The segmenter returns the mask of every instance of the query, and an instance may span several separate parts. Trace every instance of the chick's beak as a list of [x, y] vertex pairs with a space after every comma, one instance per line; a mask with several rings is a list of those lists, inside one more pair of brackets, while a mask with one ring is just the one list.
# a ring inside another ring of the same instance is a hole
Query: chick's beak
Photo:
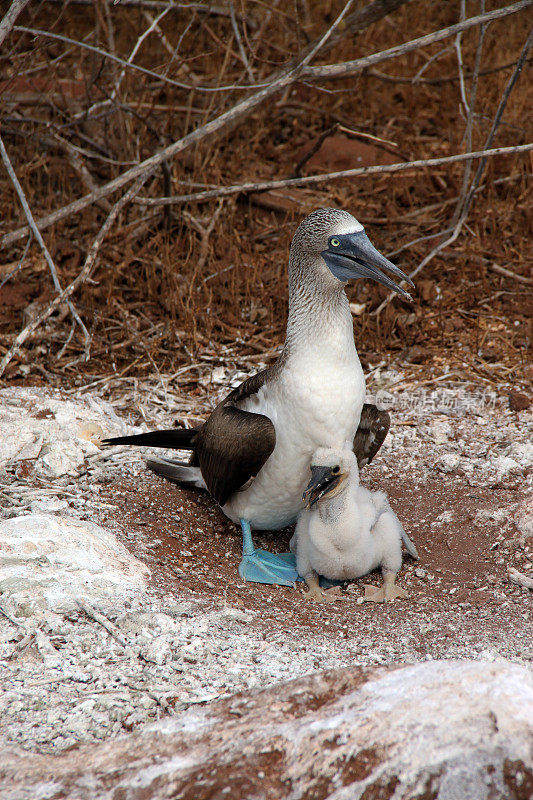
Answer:
[[311, 478], [302, 498], [306, 503], [307, 507], [310, 508], [314, 505], [324, 496], [335, 488], [339, 483], [342, 477], [340, 473], [333, 474], [332, 467], [311, 466]]

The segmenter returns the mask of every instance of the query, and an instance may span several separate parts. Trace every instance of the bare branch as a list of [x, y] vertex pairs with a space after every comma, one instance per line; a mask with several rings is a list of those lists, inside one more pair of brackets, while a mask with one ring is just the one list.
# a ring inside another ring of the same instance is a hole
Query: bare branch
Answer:
[[15, 21], [30, 0], [13, 0], [7, 12], [0, 22], [0, 46], [2, 45], [7, 36], [8, 36], [14, 25]]
[[[334, 33], [323, 44], [321, 48], [321, 53], [324, 54], [329, 51], [337, 44], [347, 36], [352, 36], [392, 13], [402, 6], [406, 4], [412, 0], [376, 0], [363, 7], [357, 9], [351, 14], [344, 19], [342, 30]], [[305, 57], [314, 50], [321, 37], [319, 37], [311, 42], [299, 57]], [[292, 65], [296, 66], [298, 59], [293, 59]]]
[[0, 283], [0, 289], [21, 269], [28, 252], [31, 243], [33, 238], [31, 231], [25, 246], [22, 255], [19, 260], [16, 267], [12, 270], [4, 277]]
[[456, 24], [387, 50], [356, 60], [337, 64], [313, 67], [307, 67], [300, 77], [310, 81], [347, 77], [375, 64], [408, 53], [434, 43], [481, 24], [519, 12], [533, 5], [533, 0], [521, 0], [508, 6], [470, 18]]
[[344, 8], [334, 22], [326, 32], [326, 33], [317, 40], [309, 47], [300, 63], [295, 67], [299, 71], [306, 67], [315, 56], [322, 50], [329, 40], [331, 40], [333, 34], [337, 29], [353, 3], [353, 0], [348, 0]]
[[[203, 2], [193, 2], [181, 3], [174, 0], [142, 0], [120, 0], [113, 5], [117, 5], [151, 9], [156, 11], [168, 8], [172, 11], [180, 12], [184, 10], [202, 13], [207, 15], [228, 17], [229, 13], [228, 9]], [[89, 6], [93, 6], [95, 0], [69, 0], [69, 4], [74, 5]], [[63, 5], [66, 0], [46, 0], [47, 3], [59, 4]], [[242, 14], [237, 14], [238, 19], [242, 19]]]
[[[465, 111], [468, 115], [470, 108], [466, 95], [461, 42], [462, 36], [462, 30], [456, 35], [454, 45], [457, 57], [459, 80], [461, 97]], [[460, 20], [464, 21], [466, 17], [466, 0], [461, 0], [460, 7]]]
[[533, 577], [531, 577], [519, 572], [519, 571], [512, 567], [508, 567], [508, 577], [509, 581], [513, 583], [528, 589], [533, 589]]
[[[438, 86], [447, 83], [453, 83], [459, 81], [459, 76], [452, 75], [432, 78], [421, 78], [396, 75], [387, 74], [370, 68], [366, 74], [387, 83], [413, 84], [416, 78], [416, 83], [431, 86]], [[515, 66], [517, 61], [512, 61], [490, 68], [480, 70], [478, 77], [495, 74]], [[472, 78], [474, 73], [465, 73], [465, 78]], [[532, 59], [527, 59], [525, 63], [529, 63]]]
[[499, 265], [494, 263], [489, 262], [487, 265], [490, 269], [505, 277], [526, 285], [533, 286], [533, 280], [525, 276], [518, 274]]
[[[32, 233], [40, 246], [51, 273], [55, 289], [59, 293], [63, 292], [59, 281], [55, 264], [39, 230], [36, 225], [27, 199], [10, 160], [1, 135], [0, 136], [0, 154], [20, 201]], [[77, 311], [71, 301], [67, 300], [68, 307], [73, 317], [82, 330], [87, 348], [89, 340], [89, 334]]]
[[477, 159], [527, 152], [533, 150], [533, 143], [471, 152], [444, 157], [424, 159], [407, 162], [399, 162], [394, 164], [363, 167], [315, 175], [261, 182], [240, 184], [178, 196], [162, 198], [138, 198], [137, 203], [148, 206], [172, 205], [190, 202], [201, 202], [212, 199], [237, 194], [245, 194], [268, 191], [293, 186], [303, 186], [316, 185], [334, 180], [388, 173], [395, 173], [413, 169], [427, 168], [466, 161], [470, 159]]
[[[501, 99], [490, 131], [485, 144], [485, 148], [490, 148], [500, 123], [510, 95], [520, 75], [529, 52], [533, 45], [533, 28], [529, 34], [516, 65], [515, 69], [508, 82]], [[479, 164], [476, 173], [472, 182], [469, 194], [465, 202], [469, 206], [479, 184], [486, 165], [486, 159], [482, 159]]]
[[296, 165], [294, 169], [292, 177], [297, 178], [301, 176], [301, 172], [306, 163], [318, 152], [325, 140], [336, 133], [340, 127], [339, 123], [334, 123], [334, 125], [321, 133], [312, 146], [302, 157]]
[[[125, 67], [139, 72], [157, 80], [163, 81], [179, 88], [189, 90], [195, 88], [191, 85], [179, 82], [151, 70], [129, 62], [114, 54], [88, 43], [72, 39], [63, 35], [40, 29], [36, 29], [23, 26], [15, 26], [14, 29], [18, 32], [26, 33], [60, 41], [86, 49]], [[203, 91], [210, 91], [210, 87], [203, 87]]]
[[254, 75], [252, 70], [244, 48], [239, 30], [234, 7], [233, 2], [230, 2], [230, 15], [232, 27], [236, 39], [243, 65], [244, 65], [249, 79], [252, 84], [255, 80]]
[[[488, 150], [480, 157], [479, 164], [467, 194], [463, 202], [463, 192], [462, 192], [452, 221], [455, 226], [453, 231], [449, 237], [438, 244], [432, 250], [408, 276], [412, 279], [440, 252], [455, 241], [458, 237], [467, 218], [472, 201], [476, 193], [487, 162]], [[486, 140], [486, 147], [490, 147], [500, 123], [508, 100], [522, 69], [533, 43], [533, 30], [531, 30], [525, 43], [512, 75], [504, 91], [494, 118], [493, 124]], [[394, 297], [394, 293], [390, 293], [380, 305], [373, 314], [378, 315]], [[461, 212], [456, 220], [458, 210]], [[531, 145], [525, 147], [531, 148]]]
[[[483, 43], [486, 29], [485, 25], [481, 24], [470, 93], [470, 98], [467, 100], [464, 79], [460, 38], [460, 33], [456, 40], [456, 47], [459, 66], [461, 94], [467, 118], [464, 136], [467, 150], [471, 150], [478, 79]], [[465, 164], [461, 191], [451, 223], [451, 227], [455, 228], [465, 205], [471, 173], [472, 161], [468, 160]], [[485, 11], [485, 0], [480, 0], [480, 10]], [[465, 0], [461, 2], [461, 14], [465, 13]]]
[[429, 58], [424, 65], [420, 68], [412, 79], [412, 83], [417, 83], [421, 81], [422, 76], [429, 66], [444, 55], [450, 51], [450, 46], [447, 46]]
[[82, 269], [76, 278], [59, 294], [53, 299], [49, 305], [20, 332], [9, 349], [0, 362], [0, 378], [4, 373], [6, 368], [14, 356], [29, 337], [33, 334], [36, 329], [52, 315], [54, 311], [67, 301], [77, 288], [89, 278], [94, 267], [99, 250], [107, 234], [121, 211], [140, 190], [149, 177], [149, 173], [142, 174], [125, 194], [115, 203], [89, 250]]
[[[217, 134], [227, 133], [259, 107], [265, 105], [267, 100], [301, 79], [318, 80], [343, 77], [356, 74], [371, 65], [385, 61], [456, 34], [460, 30], [465, 30], [474, 26], [521, 11], [533, 4], [533, 0], [521, 0], [512, 5], [478, 16], [399, 46], [373, 55], [341, 64], [318, 67], [307, 66], [286, 70], [265, 86], [213, 120], [193, 131], [101, 187], [97, 192], [93, 192], [38, 220], [37, 225], [41, 230], [86, 208], [104, 197], [108, 196], [146, 172], [150, 173], [163, 162]], [[0, 240], [0, 248], [10, 245], [24, 237], [29, 228], [25, 226], [3, 236]]]

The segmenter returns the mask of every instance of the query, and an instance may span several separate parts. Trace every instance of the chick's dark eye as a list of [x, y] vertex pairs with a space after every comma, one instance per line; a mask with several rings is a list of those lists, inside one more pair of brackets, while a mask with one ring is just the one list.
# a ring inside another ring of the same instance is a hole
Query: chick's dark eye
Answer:
[[332, 468], [332, 473], [334, 474], [338, 474], [340, 471], [340, 467], [337, 465]]
[[336, 247], [340, 246], [340, 242], [338, 238], [332, 238], [330, 241], [331, 246]]

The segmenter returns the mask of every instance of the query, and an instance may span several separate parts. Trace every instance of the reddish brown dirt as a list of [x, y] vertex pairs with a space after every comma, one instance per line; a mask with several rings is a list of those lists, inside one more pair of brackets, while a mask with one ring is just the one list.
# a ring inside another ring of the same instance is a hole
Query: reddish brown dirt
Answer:
[[[512, 538], [495, 547], [497, 528], [472, 525], [476, 510], [501, 507], [520, 498], [515, 490], [470, 489], [457, 477], [446, 475], [416, 487], [404, 476], [386, 482], [392, 506], [400, 511], [405, 527], [415, 541], [421, 559], [417, 564], [406, 554], [398, 582], [409, 592], [409, 600], [380, 605], [355, 602], [368, 578], [360, 579], [334, 603], [318, 605], [305, 600], [302, 586], [292, 588], [245, 583], [236, 572], [241, 552], [240, 533], [206, 494], [181, 489], [147, 472], [109, 488], [107, 497], [101, 499], [118, 507], [101, 521], [120, 520], [126, 544], [151, 567], [154, 584], [163, 591], [221, 600], [259, 613], [251, 624], [267, 631], [284, 627], [301, 629], [303, 635], [327, 633], [331, 639], [356, 637], [362, 641], [361, 657], [365, 658], [369, 651], [380, 653], [379, 661], [476, 655], [528, 657], [527, 619], [531, 620], [531, 601], [529, 592], [509, 583], [506, 572], [520, 551], [518, 540]], [[255, 533], [255, 545], [277, 551], [287, 551], [292, 529], [274, 533]], [[453, 513], [453, 523], [430, 526], [444, 509]], [[365, 481], [375, 489], [380, 488], [377, 480], [369, 480], [371, 467]], [[416, 568], [426, 570], [425, 578], [416, 577]], [[376, 572], [369, 579], [378, 585], [381, 576]]]

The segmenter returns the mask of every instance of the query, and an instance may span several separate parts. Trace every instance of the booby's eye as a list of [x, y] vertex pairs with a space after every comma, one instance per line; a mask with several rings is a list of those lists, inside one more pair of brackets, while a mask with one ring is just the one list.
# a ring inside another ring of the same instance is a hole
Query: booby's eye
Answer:
[[337, 465], [332, 468], [331, 472], [336, 475], [337, 474], [340, 472], [340, 466]]
[[339, 247], [340, 245], [340, 240], [337, 238], [332, 238], [330, 241], [331, 246], [335, 247]]

